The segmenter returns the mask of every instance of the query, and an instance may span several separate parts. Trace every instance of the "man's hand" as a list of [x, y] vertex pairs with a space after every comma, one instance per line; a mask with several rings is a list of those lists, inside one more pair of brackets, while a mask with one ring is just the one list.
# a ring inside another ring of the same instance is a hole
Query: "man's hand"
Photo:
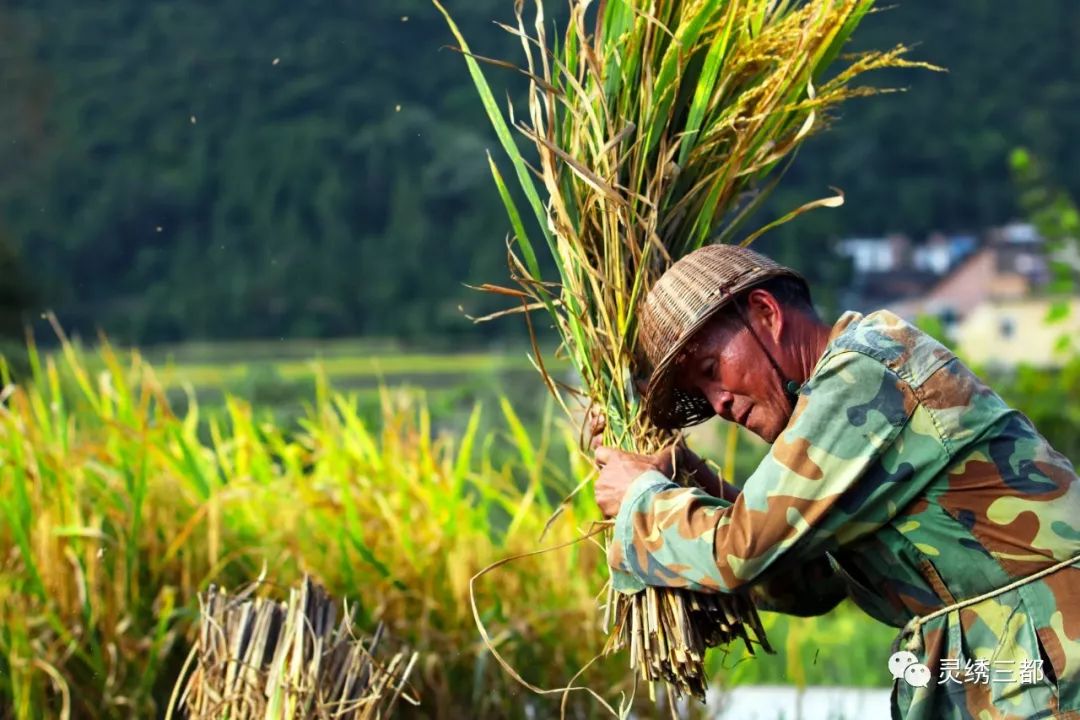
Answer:
[[[590, 437], [589, 447], [596, 453], [602, 449], [609, 453], [617, 453], [621, 456], [618, 467], [633, 466], [626, 470], [631, 473], [635, 468], [639, 471], [626, 482], [621, 492], [624, 494], [627, 486], [645, 469], [656, 469], [669, 478], [674, 477], [673, 461], [675, 466], [693, 473], [696, 483], [709, 494], [733, 502], [739, 493], [738, 489], [722, 480], [709, 468], [707, 464], [684, 444], [677, 445], [674, 457], [670, 447], [652, 456], [635, 455], [610, 448], [602, 448], [602, 435], [606, 425], [606, 420], [602, 412], [594, 406], [587, 415], [584, 430]], [[600, 481], [609, 479], [602, 472], [596, 488], [597, 498], [602, 510], [607, 514], [605, 506], [612, 503], [611, 497], [601, 501]], [[614, 504], [615, 510], [611, 515], [617, 514], [617, 508], [621, 503], [622, 493]], [[605, 493], [615, 491], [613, 486], [604, 490]], [[610, 455], [606, 455], [607, 464], [611, 464]], [[597, 459], [598, 468], [602, 463], [598, 454]], [[614, 468], [609, 476], [614, 476]]]
[[600, 471], [595, 483], [595, 495], [597, 503], [605, 517], [613, 517], [617, 515], [629, 486], [642, 474], [653, 469], [669, 477], [671, 476], [671, 449], [652, 455], [639, 455], [601, 446], [595, 450], [595, 462]]
[[594, 461], [600, 472], [594, 487], [596, 500], [605, 517], [613, 517], [617, 514], [629, 485], [644, 472], [655, 469], [670, 478], [672, 474], [672, 453], [670, 448], [655, 455], [639, 455], [622, 451], [614, 448], [602, 446], [602, 435], [606, 425], [606, 418], [600, 410], [594, 407], [590, 410], [586, 419], [586, 431], [590, 436], [589, 446], [594, 451]]

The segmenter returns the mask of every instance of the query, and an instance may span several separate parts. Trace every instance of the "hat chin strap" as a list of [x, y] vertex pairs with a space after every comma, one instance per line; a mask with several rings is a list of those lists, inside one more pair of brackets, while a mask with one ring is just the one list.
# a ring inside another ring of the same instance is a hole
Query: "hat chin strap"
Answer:
[[794, 380], [786, 379], [782, 370], [772, 354], [766, 347], [750, 323], [742, 308], [736, 303], [735, 308], [740, 320], [757, 343], [773, 369], [780, 383], [782, 390], [793, 410], [797, 401], [800, 384]]

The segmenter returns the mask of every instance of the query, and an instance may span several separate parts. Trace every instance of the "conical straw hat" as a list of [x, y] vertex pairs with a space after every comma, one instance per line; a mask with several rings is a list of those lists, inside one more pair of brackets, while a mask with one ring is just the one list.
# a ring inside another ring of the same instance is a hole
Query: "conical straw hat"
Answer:
[[773, 278], [787, 276], [806, 284], [805, 279], [798, 273], [750, 249], [736, 245], [717, 244], [703, 247], [679, 260], [656, 282], [644, 302], [639, 331], [639, 342], [652, 369], [645, 397], [645, 409], [651, 421], [662, 429], [682, 428], [702, 422], [716, 413], [702, 393], [680, 389], [675, 382], [676, 361], [695, 334], [742, 292]]

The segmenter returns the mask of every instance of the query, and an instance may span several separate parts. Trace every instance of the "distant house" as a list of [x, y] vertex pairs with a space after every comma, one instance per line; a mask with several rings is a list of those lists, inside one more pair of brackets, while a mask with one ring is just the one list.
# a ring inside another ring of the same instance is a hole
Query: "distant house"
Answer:
[[929, 272], [939, 276], [948, 272], [962, 259], [973, 252], [978, 246], [977, 238], [973, 235], [947, 235], [940, 233], [934, 233], [921, 245], [913, 248], [911, 254], [911, 263], [913, 270]]
[[837, 246], [840, 255], [851, 258], [856, 275], [892, 272], [907, 265], [911, 242], [905, 235], [893, 235], [884, 237], [851, 238], [840, 241]]
[[856, 275], [884, 273], [896, 271], [912, 271], [943, 275], [954, 267], [958, 262], [977, 248], [978, 240], [974, 235], [933, 233], [921, 244], [914, 244], [908, 236], [901, 234], [894, 234], [883, 237], [860, 237], [844, 239], [838, 242], [837, 249], [840, 254], [851, 259]]
[[1046, 299], [1014, 299], [985, 301], [970, 310], [953, 331], [958, 351], [967, 361], [984, 365], [1011, 366], [1022, 363], [1043, 367], [1059, 366], [1073, 352], [1080, 349], [1080, 297], [1070, 300], [1070, 312], [1063, 320], [1051, 323], [1045, 322], [1053, 301]]
[[973, 309], [987, 302], [1014, 300], [1028, 297], [1049, 280], [1049, 272], [1042, 241], [1029, 225], [1015, 224], [993, 231], [989, 236], [986, 244], [923, 292], [889, 303], [888, 307], [898, 314], [910, 319], [925, 314], [936, 315], [950, 325], [962, 320]]
[[923, 243], [915, 244], [905, 235], [897, 234], [876, 238], [850, 238], [839, 242], [837, 248], [840, 254], [851, 259], [854, 272], [853, 282], [843, 299], [846, 307], [864, 312], [892, 306], [899, 301], [923, 296], [945, 275], [977, 247], [977, 239], [971, 235], [946, 235], [936, 232]]

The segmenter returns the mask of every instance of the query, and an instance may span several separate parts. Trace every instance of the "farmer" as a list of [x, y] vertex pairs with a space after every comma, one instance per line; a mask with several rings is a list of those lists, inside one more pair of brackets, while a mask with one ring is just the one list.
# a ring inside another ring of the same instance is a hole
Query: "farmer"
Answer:
[[[882, 648], [882, 672], [894, 671], [892, 715], [898, 718], [1080, 718], [1080, 568], [1069, 563], [1080, 555], [1080, 482], [1068, 460], [1053, 449], [1023, 414], [1009, 407], [940, 343], [887, 311], [846, 314], [831, 328], [816, 316], [805, 281], [797, 273], [745, 248], [714, 244], [678, 261], [651, 289], [641, 317], [639, 337], [651, 369], [643, 404], [650, 419], [663, 429], [685, 428], [716, 415], [741, 425], [772, 444], [769, 453], [738, 491], [718, 479], [688, 450], [639, 456], [594, 444], [597, 467], [596, 500], [605, 516], [616, 518], [608, 558], [622, 587], [665, 586], [708, 592], [751, 592], [763, 607], [801, 615], [826, 613], [846, 595], [877, 620], [901, 629], [893, 658]], [[705, 490], [681, 487], [670, 480], [674, 463], [693, 471]]]

